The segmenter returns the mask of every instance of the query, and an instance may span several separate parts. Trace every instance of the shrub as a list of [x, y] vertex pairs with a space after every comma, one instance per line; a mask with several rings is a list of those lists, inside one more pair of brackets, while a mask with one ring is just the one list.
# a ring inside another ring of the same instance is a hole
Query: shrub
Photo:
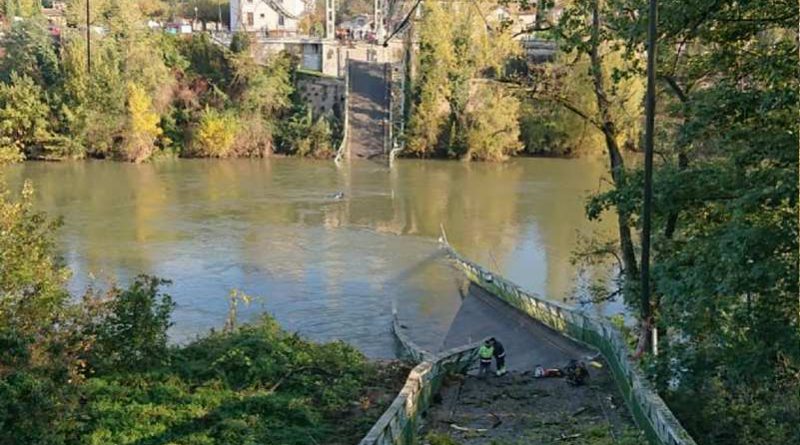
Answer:
[[170, 282], [164, 280], [143, 275], [136, 278], [127, 290], [120, 290], [115, 288], [110, 291], [110, 298], [107, 302], [107, 312], [92, 324], [87, 331], [97, 339], [89, 357], [89, 362], [96, 372], [100, 373], [125, 370], [141, 370], [163, 363], [167, 357], [167, 331], [171, 324], [171, 313], [174, 307], [174, 302], [170, 296], [160, 292], [160, 287]]
[[317, 158], [330, 158], [335, 156], [336, 151], [333, 146], [331, 125], [325, 117], [321, 116], [315, 120], [310, 110], [301, 106], [285, 124], [281, 130], [281, 149], [284, 153]]
[[219, 157], [227, 157], [231, 152], [236, 135], [238, 125], [233, 115], [229, 113], [220, 112], [210, 108], [206, 108], [202, 114], [194, 135], [193, 142], [193, 153], [198, 156]]

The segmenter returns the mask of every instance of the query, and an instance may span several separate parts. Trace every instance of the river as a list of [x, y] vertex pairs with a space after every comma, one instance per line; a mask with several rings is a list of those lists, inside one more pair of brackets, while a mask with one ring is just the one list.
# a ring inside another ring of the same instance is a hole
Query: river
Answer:
[[440, 342], [459, 307], [462, 278], [440, 254], [436, 244], [442, 225], [452, 245], [471, 259], [500, 272], [531, 291], [562, 301], [574, 295], [581, 278], [570, 261], [580, 234], [614, 235], [612, 219], [588, 223], [582, 209], [588, 194], [603, 187], [604, 160], [588, 159], [519, 159], [503, 164], [400, 160], [393, 171], [367, 160], [337, 169], [332, 162], [295, 159], [241, 160], [173, 160], [139, 165], [99, 161], [51, 163], [30, 162], [8, 168], [8, 184], [18, 188], [23, 178], [33, 180], [37, 207], [65, 220], [58, 234], [61, 254], [73, 272], [69, 285], [72, 294], [79, 295], [91, 284], [101, 287], [113, 279], [123, 284], [141, 272], [173, 280], [168, 290], [177, 303], [171, 337], [181, 343], [223, 324], [227, 311], [227, 294], [235, 288], [257, 297], [240, 315], [245, 321], [269, 310], [285, 327], [319, 341], [341, 339], [354, 344], [371, 357], [392, 357], [395, 347], [390, 331], [392, 301], [397, 302], [402, 318], [422, 344], [433, 348]]

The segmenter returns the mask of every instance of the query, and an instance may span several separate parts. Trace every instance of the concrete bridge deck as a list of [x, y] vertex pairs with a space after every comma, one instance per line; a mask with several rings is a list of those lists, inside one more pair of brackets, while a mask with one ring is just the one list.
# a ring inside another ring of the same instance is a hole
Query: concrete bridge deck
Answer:
[[386, 128], [388, 116], [388, 81], [386, 75], [386, 67], [385, 63], [359, 61], [351, 59], [348, 63], [349, 77], [349, 95], [348, 116], [349, 126], [348, 148], [350, 157], [370, 159], [382, 156], [386, 154], [385, 146]]
[[470, 343], [489, 336], [498, 338], [504, 346], [507, 356], [508, 370], [529, 371], [539, 364], [545, 367], [563, 367], [571, 359], [587, 360], [595, 356], [595, 352], [566, 338], [504, 303], [475, 284], [470, 283], [464, 298], [440, 349], [446, 349]]
[[[463, 445], [480, 445], [530, 443], [543, 444], [582, 443], [619, 443], [623, 440], [639, 440], [640, 435], [615, 384], [607, 363], [596, 352], [561, 335], [513, 308], [475, 284], [469, 283], [462, 303], [441, 346], [443, 350], [477, 341], [488, 336], [497, 337], [505, 347], [509, 373], [501, 377], [477, 378], [474, 371], [464, 376], [454, 376], [446, 380], [439, 394], [438, 402], [432, 405], [426, 417], [420, 443], [428, 443], [432, 437], [448, 437]], [[562, 378], [533, 378], [533, 369], [538, 365], [548, 368], [563, 368], [572, 358], [586, 362], [590, 375], [587, 384], [572, 387]], [[592, 360], [601, 367], [588, 365]]]

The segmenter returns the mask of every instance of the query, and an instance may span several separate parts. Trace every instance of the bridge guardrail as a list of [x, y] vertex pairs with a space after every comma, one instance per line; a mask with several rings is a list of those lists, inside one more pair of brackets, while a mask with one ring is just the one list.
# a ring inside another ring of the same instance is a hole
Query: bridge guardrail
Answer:
[[465, 372], [476, 360], [480, 346], [484, 340], [433, 354], [416, 345], [402, 330], [397, 318], [397, 312], [393, 308], [393, 331], [404, 349], [411, 357], [420, 362], [409, 374], [405, 384], [390, 406], [361, 441], [359, 445], [410, 445], [416, 443], [416, 437], [421, 415], [429, 407], [434, 394], [438, 392], [445, 375], [454, 372]]
[[451, 247], [444, 236], [440, 240], [444, 248], [471, 281], [520, 311], [563, 335], [599, 350], [610, 365], [613, 376], [633, 417], [652, 445], [697, 445], [690, 436], [631, 359], [628, 350], [618, 329], [605, 320], [598, 319], [566, 305], [531, 294], [509, 281], [464, 258]]

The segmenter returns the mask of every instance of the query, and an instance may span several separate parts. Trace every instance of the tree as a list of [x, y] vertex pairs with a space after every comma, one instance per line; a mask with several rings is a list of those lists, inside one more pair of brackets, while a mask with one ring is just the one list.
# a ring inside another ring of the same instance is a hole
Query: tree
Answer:
[[[423, 156], [434, 154], [456, 157], [469, 157], [470, 153], [481, 148], [469, 145], [467, 135], [471, 126], [491, 126], [491, 123], [480, 121], [492, 118], [480, 111], [470, 114], [468, 108], [472, 98], [487, 93], [478, 93], [487, 86], [476, 80], [482, 77], [495, 78], [501, 76], [508, 59], [518, 51], [518, 44], [512, 40], [509, 32], [495, 23], [487, 22], [479, 5], [433, 2], [425, 4], [420, 29], [419, 73], [414, 82], [414, 102], [409, 123], [408, 149], [412, 155]], [[514, 140], [511, 146], [505, 147], [502, 151], [515, 151], [518, 145]], [[499, 91], [499, 87], [494, 87], [494, 91]]]
[[20, 76], [15, 73], [11, 73], [9, 83], [0, 83], [0, 146], [3, 152], [10, 158], [20, 159], [26, 154], [30, 155], [42, 150], [43, 146], [50, 137], [49, 125], [47, 120], [49, 113], [47, 104], [43, 101], [41, 88], [28, 76]]
[[482, 85], [474, 95], [468, 108], [466, 143], [468, 150], [465, 156], [466, 159], [493, 161], [505, 160], [509, 156], [514, 154], [522, 148], [519, 139], [519, 101], [504, 90], [504, 88], [492, 85]]
[[76, 388], [72, 383], [81, 378], [80, 342], [75, 342], [67, 333], [71, 330], [70, 315], [66, 307], [69, 296], [65, 289], [68, 271], [60, 265], [54, 254], [54, 233], [59, 225], [33, 209], [33, 187], [25, 182], [19, 200], [14, 200], [5, 183], [0, 180], [0, 352], [0, 444], [63, 444], [68, 435], [73, 412], [78, 402]]
[[41, 88], [57, 87], [61, 80], [58, 57], [51, 38], [43, 21], [38, 19], [31, 19], [13, 23], [8, 34], [3, 41], [3, 47], [6, 53], [0, 61], [0, 80], [8, 82], [12, 73], [32, 78]]
[[[638, 142], [641, 114], [642, 78], [632, 75], [639, 61], [635, 54], [626, 53], [619, 37], [614, 34], [609, 18], [616, 16], [612, 3], [596, 0], [577, 0], [565, 8], [553, 31], [565, 56], [560, 57], [554, 66], [533, 67], [531, 85], [536, 99], [554, 102], [592, 126], [602, 139], [608, 158], [609, 171], [614, 188], [623, 188], [630, 182], [623, 155], [625, 148], [633, 149]], [[639, 267], [632, 231], [635, 222], [632, 208], [624, 206], [611, 206], [591, 201], [587, 212], [590, 219], [598, 218], [603, 211], [613, 207], [618, 225], [618, 248], [611, 253], [620, 259], [622, 293], [629, 304], [633, 304], [638, 296]], [[642, 323], [643, 339], [648, 331], [647, 323]]]
[[141, 86], [133, 82], [129, 82], [127, 89], [128, 98], [127, 103], [127, 126], [125, 134], [125, 141], [123, 146], [122, 157], [127, 160], [135, 162], [140, 162], [149, 158], [153, 151], [155, 139], [162, 133], [159, 124], [160, 118], [158, 114], [153, 112], [150, 98]]
[[332, 134], [331, 127], [325, 116], [314, 117], [310, 109], [302, 105], [298, 105], [293, 115], [289, 117], [281, 127], [279, 147], [282, 152], [306, 157], [323, 158], [332, 158], [336, 153], [332, 143]]
[[90, 321], [84, 329], [85, 334], [96, 339], [88, 357], [89, 364], [97, 374], [146, 369], [165, 363], [168, 355], [167, 332], [172, 323], [171, 315], [175, 305], [171, 297], [159, 290], [170, 281], [142, 275], [133, 280], [128, 289], [122, 290], [114, 287], [105, 295], [99, 303], [104, 306], [102, 316]]
[[[797, 4], [782, 1], [734, 2], [709, 0], [689, 4], [677, 1], [661, 1], [658, 76], [661, 82], [657, 153], [661, 156], [654, 173], [653, 308], [660, 339], [657, 356], [647, 356], [644, 363], [666, 400], [699, 444], [792, 443], [800, 441], [800, 349], [800, 311], [798, 307], [798, 197], [797, 110], [799, 106], [798, 49], [794, 31], [799, 14]], [[616, 162], [613, 147], [620, 119], [614, 117], [614, 105], [622, 80], [641, 78], [646, 2], [642, 1], [577, 2], [563, 12], [558, 34], [590, 62], [590, 78], [598, 108], [591, 113], [560, 96], [553, 99], [602, 130], [611, 156], [613, 188], [592, 198], [588, 209], [592, 218], [611, 208], [632, 228], [637, 226], [641, 208], [642, 171]], [[595, 69], [615, 53], [625, 64], [613, 70]]]

